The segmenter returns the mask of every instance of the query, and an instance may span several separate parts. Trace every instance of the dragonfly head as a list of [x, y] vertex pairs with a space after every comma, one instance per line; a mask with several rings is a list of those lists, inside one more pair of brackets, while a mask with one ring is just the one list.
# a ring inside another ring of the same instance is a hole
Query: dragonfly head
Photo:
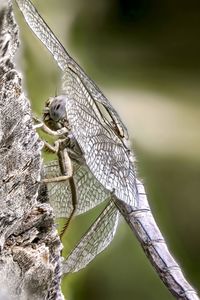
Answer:
[[46, 121], [50, 120], [50, 119], [56, 122], [62, 122], [65, 118], [66, 120], [66, 105], [65, 96], [61, 95], [62, 96], [53, 97], [48, 99], [45, 105], [45, 107], [43, 113], [43, 120]]
[[43, 120], [46, 125], [53, 130], [55, 130], [59, 129], [64, 126], [65, 126], [66, 122], [66, 110], [65, 106], [66, 106], [65, 96], [55, 96], [57, 97], [52, 97], [47, 100], [45, 104], [45, 107], [43, 111]]

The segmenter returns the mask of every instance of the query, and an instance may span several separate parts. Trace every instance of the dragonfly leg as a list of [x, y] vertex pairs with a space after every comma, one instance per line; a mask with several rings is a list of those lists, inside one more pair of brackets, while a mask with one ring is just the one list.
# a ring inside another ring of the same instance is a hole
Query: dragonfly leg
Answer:
[[49, 183], [55, 182], [59, 182], [67, 180], [72, 176], [64, 175], [62, 176], [54, 177], [50, 178], [46, 178], [41, 181], [48, 184]]
[[56, 141], [55, 140], [55, 145], [53, 146], [46, 142], [44, 142], [45, 145], [49, 150], [58, 155], [58, 158], [60, 170], [62, 175], [55, 177], [43, 179], [43, 182], [48, 183], [66, 181], [64, 180], [68, 180], [72, 177], [73, 173], [73, 168], [71, 160], [68, 154], [67, 149], [62, 149], [60, 148], [62, 144], [63, 140], [61, 139]]
[[54, 130], [50, 129], [46, 124], [39, 119], [37, 117], [33, 116], [33, 120], [38, 123], [34, 125], [35, 130], [36, 129], [39, 128], [43, 130], [46, 133], [53, 136], [61, 136], [67, 133], [68, 133], [68, 129], [65, 127], [59, 128], [61, 129]]
[[76, 212], [77, 206], [77, 197], [76, 188], [75, 184], [74, 179], [72, 176], [69, 180], [70, 190], [71, 188], [72, 200], [72, 206], [73, 208], [71, 212], [69, 217], [63, 227], [60, 234], [60, 238], [62, 241], [63, 236], [71, 221]]
[[43, 141], [44, 145], [43, 150], [51, 153], [55, 153], [56, 155], [57, 151], [56, 145], [52, 145], [46, 141], [44, 139]]
[[63, 237], [65, 232], [69, 226], [70, 223], [72, 219], [75, 214], [76, 210], [76, 207], [73, 207], [73, 209], [69, 217], [65, 223], [60, 233], [60, 239], [62, 240]]
[[43, 139], [44, 146], [44, 150], [48, 150], [46, 151], [53, 153], [58, 154], [58, 153], [60, 149], [60, 144], [64, 142], [66, 139], [66, 138], [64, 139], [59, 139], [54, 142], [54, 145], [52, 145], [46, 141], [44, 140]]

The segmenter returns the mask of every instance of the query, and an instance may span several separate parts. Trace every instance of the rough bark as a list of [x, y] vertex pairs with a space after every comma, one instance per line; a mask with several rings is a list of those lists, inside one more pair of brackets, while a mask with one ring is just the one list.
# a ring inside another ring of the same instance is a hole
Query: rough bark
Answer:
[[60, 255], [61, 245], [55, 229], [52, 211], [51, 207], [46, 203], [47, 196], [46, 192], [45, 185], [41, 188], [40, 183], [42, 165], [41, 152], [42, 144], [33, 126], [30, 105], [22, 90], [21, 81], [21, 77], [15, 68], [13, 60], [19, 46], [18, 33], [18, 29], [13, 16], [11, 2], [1, 0], [0, 7], [0, 279], [0, 299], [64, 299], [60, 291]]

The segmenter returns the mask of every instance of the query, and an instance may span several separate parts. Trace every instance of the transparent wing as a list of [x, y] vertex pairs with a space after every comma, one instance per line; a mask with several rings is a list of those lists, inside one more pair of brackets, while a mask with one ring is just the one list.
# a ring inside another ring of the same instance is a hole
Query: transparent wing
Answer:
[[[91, 209], [101, 203], [105, 200], [110, 197], [110, 193], [101, 185], [91, 173], [87, 167], [73, 163], [74, 176], [73, 177], [75, 182], [77, 195], [77, 206], [75, 215], [81, 214]], [[72, 198], [70, 186], [68, 180], [65, 181], [49, 183], [47, 186], [48, 190], [49, 200], [54, 210], [55, 216], [58, 218], [65, 217], [65, 218], [69, 217], [72, 210]], [[44, 170], [45, 174], [45, 178], [51, 178], [60, 176], [61, 174], [59, 166], [58, 161], [51, 161], [45, 165]]]
[[[116, 196], [123, 201], [134, 206], [134, 194], [133, 187], [130, 183], [134, 177], [134, 173], [128, 157], [128, 151], [118, 136], [127, 136], [127, 131], [119, 116], [109, 102], [101, 92], [96, 85], [84, 72], [76, 62], [72, 59], [33, 6], [29, 0], [16, 0], [28, 24], [33, 31], [48, 49], [50, 51], [65, 75], [63, 88], [66, 92], [70, 92], [69, 97], [75, 95], [73, 106], [67, 108], [70, 112], [71, 121], [69, 125], [74, 125], [75, 137], [87, 156], [87, 162], [90, 169], [98, 180], [110, 191], [115, 191]], [[95, 101], [102, 103], [114, 121], [113, 128], [116, 127], [118, 134], [109, 125], [105, 128], [101, 124], [105, 119], [96, 118], [97, 108]], [[76, 124], [77, 116], [80, 116], [79, 122]], [[69, 83], [69, 87], [67, 88], [66, 82]], [[112, 156], [108, 153], [115, 153]], [[80, 88], [77, 84], [81, 84]], [[79, 134], [80, 127], [82, 129]], [[85, 129], [85, 133], [81, 134]], [[88, 134], [88, 138], [86, 138], [86, 134]], [[100, 172], [98, 170], [100, 166]]]
[[119, 215], [118, 211], [112, 201], [110, 201], [99, 217], [95, 221], [87, 232], [82, 238], [66, 259], [63, 264], [63, 273], [69, 273], [76, 272], [85, 267], [101, 252], [110, 244], [114, 237], [118, 223]]
[[102, 104], [106, 109], [110, 115], [114, 123], [119, 130], [120, 134], [128, 139], [128, 133], [126, 128], [121, 119], [116, 111], [94, 82], [89, 78], [83, 70], [70, 56], [45, 22], [39, 14], [33, 5], [29, 0], [16, 0], [17, 3], [20, 9], [23, 14], [26, 21], [29, 26], [35, 34], [41, 41], [51, 53], [61, 69], [65, 73], [69, 66], [81, 79], [88, 90], [92, 96], [94, 100]]
[[103, 186], [115, 194], [117, 198], [133, 206], [135, 203], [135, 196], [137, 191], [135, 189], [135, 176], [133, 166], [130, 155], [130, 151], [123, 142], [121, 138], [115, 133], [115, 131], [110, 124], [106, 123], [98, 107], [80, 79], [72, 70], [68, 69], [64, 81], [66, 96], [64, 99], [66, 102], [66, 113], [68, 121], [72, 128], [72, 132], [80, 147], [85, 157], [86, 163], [90, 170]]

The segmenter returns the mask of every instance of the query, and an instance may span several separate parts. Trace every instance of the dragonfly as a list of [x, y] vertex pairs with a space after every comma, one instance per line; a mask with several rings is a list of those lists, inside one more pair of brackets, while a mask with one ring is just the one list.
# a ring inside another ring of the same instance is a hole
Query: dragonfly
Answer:
[[[163, 282], [174, 296], [179, 299], [199, 299], [195, 290], [185, 279], [180, 267], [171, 254], [151, 212], [143, 184], [136, 177], [134, 166], [134, 159], [129, 147], [127, 130], [120, 117], [109, 101], [103, 94], [94, 82], [74, 60], [65, 49], [42, 18], [30, 0], [15, 0], [27, 23], [34, 33], [51, 53], [63, 73], [63, 95], [55, 97], [48, 103], [48, 113], [53, 123], [61, 124], [58, 130], [48, 128], [48, 132], [54, 135], [66, 135], [69, 140], [75, 140], [80, 149], [79, 154], [83, 160], [83, 164], [76, 165], [76, 158], [72, 162], [72, 176], [76, 190], [77, 206], [73, 215], [81, 213], [98, 203], [98, 193], [91, 197], [90, 205], [85, 203], [84, 196], [87, 187], [92, 181], [101, 195], [100, 202], [107, 199], [108, 203], [105, 209], [64, 262], [63, 267], [63, 273], [73, 272], [81, 268], [88, 263], [89, 255], [93, 259], [100, 250], [105, 248], [113, 238], [117, 225], [119, 212], [122, 214], [133, 232], [138, 239], [145, 253]], [[60, 188], [57, 182], [52, 184], [53, 194], [57, 194], [54, 198], [59, 214], [63, 211], [58, 207], [64, 203], [64, 194], [69, 194], [69, 199], [73, 199], [72, 186], [70, 182], [64, 188]], [[58, 177], [63, 175], [58, 164], [54, 163], [46, 168], [46, 174], [57, 173]], [[61, 150], [63, 154], [74, 157], [67, 147]], [[108, 232], [109, 237], [103, 245], [101, 235]], [[66, 210], [63, 216], [70, 216]], [[82, 185], [81, 178], [87, 179]], [[57, 205], [57, 199], [63, 200]], [[80, 261], [77, 260], [80, 254]]]

